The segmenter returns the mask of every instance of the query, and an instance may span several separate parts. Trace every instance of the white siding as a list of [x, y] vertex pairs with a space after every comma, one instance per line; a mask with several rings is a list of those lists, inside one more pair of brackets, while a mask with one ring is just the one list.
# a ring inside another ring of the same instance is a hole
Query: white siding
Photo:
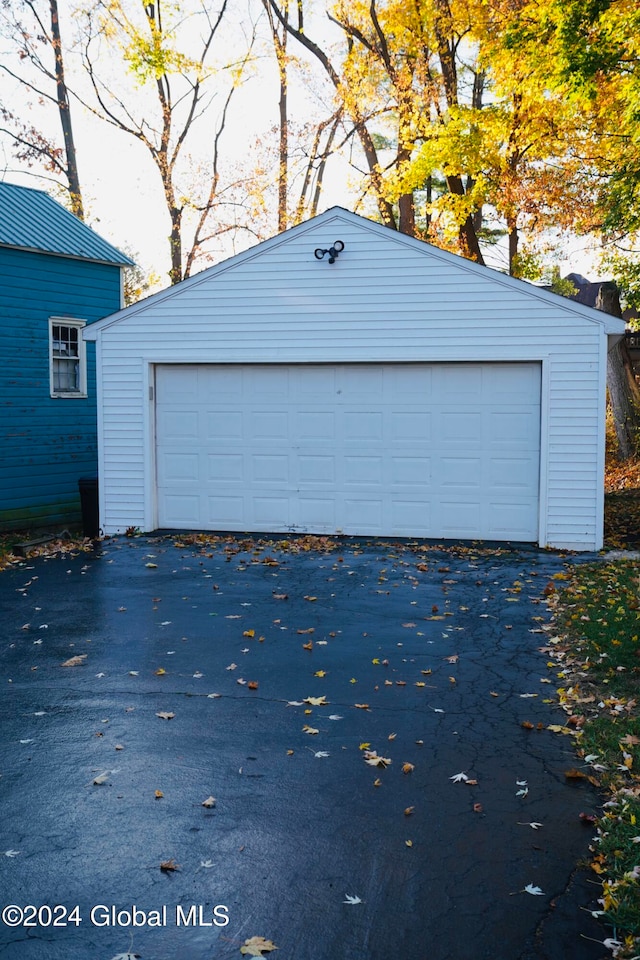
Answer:
[[[330, 363], [390, 361], [540, 361], [543, 365], [542, 409], [541, 544], [592, 550], [601, 547], [604, 367], [604, 325], [590, 316], [591, 311], [503, 277], [341, 211], [330, 212], [126, 311], [113, 322], [101, 321], [96, 329], [101, 342], [102, 413], [101, 422], [101, 526], [109, 534], [134, 526], [151, 530], [156, 523], [153, 405], [148, 394], [155, 363]], [[340, 238], [346, 247], [334, 265], [315, 259], [314, 248], [328, 246]]]

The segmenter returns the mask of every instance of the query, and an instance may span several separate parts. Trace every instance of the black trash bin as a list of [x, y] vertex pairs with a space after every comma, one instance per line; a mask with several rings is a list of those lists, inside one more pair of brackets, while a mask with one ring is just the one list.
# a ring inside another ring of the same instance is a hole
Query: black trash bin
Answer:
[[84, 477], [80, 478], [78, 482], [80, 497], [83, 532], [85, 537], [95, 539], [99, 537], [99, 514], [98, 491], [98, 476], [96, 475]]

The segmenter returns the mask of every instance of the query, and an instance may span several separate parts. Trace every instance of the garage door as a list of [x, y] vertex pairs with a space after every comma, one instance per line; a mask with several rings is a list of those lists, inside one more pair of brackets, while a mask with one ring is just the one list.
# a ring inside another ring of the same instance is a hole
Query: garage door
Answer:
[[257, 365], [159, 365], [156, 369], [156, 449], [158, 526], [167, 528], [233, 531], [338, 533], [357, 535], [537, 540], [540, 445], [540, 365], [535, 363], [419, 364]]

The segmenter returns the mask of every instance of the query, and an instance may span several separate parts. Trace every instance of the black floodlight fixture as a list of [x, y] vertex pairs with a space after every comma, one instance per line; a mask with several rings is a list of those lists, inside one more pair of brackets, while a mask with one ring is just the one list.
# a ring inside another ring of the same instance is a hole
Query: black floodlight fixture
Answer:
[[333, 264], [338, 256], [344, 249], [344, 243], [338, 239], [330, 248], [326, 249], [317, 248], [315, 251], [315, 257], [320, 260], [324, 258], [325, 254], [329, 255], [328, 263]]

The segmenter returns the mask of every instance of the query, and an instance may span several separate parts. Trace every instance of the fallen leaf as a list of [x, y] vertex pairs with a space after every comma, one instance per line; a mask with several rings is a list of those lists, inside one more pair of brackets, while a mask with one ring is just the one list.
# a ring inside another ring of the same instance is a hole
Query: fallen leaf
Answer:
[[532, 828], [532, 829], [537, 830], [543, 827], [543, 824], [538, 822], [528, 822], [524, 823], [522, 822], [518, 822], [518, 825], [526, 825]]
[[295, 632], [300, 635], [311, 634], [315, 632], [315, 628], [310, 627], [312, 628], [299, 629]]
[[251, 629], [243, 631], [243, 636], [248, 638], [252, 638], [255, 637], [255, 631], [254, 629]]
[[354, 704], [354, 706], [359, 709], [367, 710], [369, 709], [369, 705], [365, 703], [358, 703]]
[[109, 772], [107, 771], [94, 778], [93, 785], [103, 785], [108, 782], [109, 776]]
[[346, 899], [342, 903], [354, 905], [359, 904], [363, 902], [359, 896], [352, 896], [345, 894]]
[[21, 851], [10, 849], [4, 852], [5, 857], [13, 858], [19, 855]]
[[344, 718], [340, 715], [335, 714], [329, 715], [328, 719], [332, 721], [337, 721], [342, 719]]
[[159, 718], [169, 720], [174, 718], [175, 717], [175, 713], [171, 712], [157, 712], [156, 715]]
[[160, 863], [160, 869], [165, 872], [170, 872], [179, 870], [179, 865], [175, 863], [174, 859], [170, 859], [166, 861]]
[[483, 812], [483, 808], [481, 803], [477, 802], [473, 804], [473, 811], [476, 813], [481, 813]]
[[230, 665], [226, 667], [226, 670], [231, 671], [235, 670], [237, 668], [237, 664], [235, 663], [231, 663]]
[[160, 667], [155, 671], [155, 675], [161, 676], [166, 674], [166, 670], [165, 669]]
[[157, 568], [157, 564], [149, 562], [145, 566], [148, 568]]
[[323, 678], [327, 675], [327, 671], [323, 670], [319, 670], [314, 673], [314, 676], [321, 678]]
[[364, 752], [363, 757], [366, 763], [370, 765], [385, 768], [392, 763], [391, 759], [382, 757], [377, 755], [376, 751], [370, 751], [368, 750]]
[[272, 595], [274, 599], [281, 600], [287, 600], [289, 596], [285, 593], [286, 594], [274, 594]]
[[314, 649], [313, 648], [313, 641], [309, 641], [309, 642], [303, 644], [303, 649], [310, 650]]
[[66, 667], [72, 667], [84, 664], [87, 657], [87, 653], [82, 655], [77, 655], [70, 658], [61, 664], [61, 666]]
[[402, 767], [402, 771], [404, 774], [408, 774], [412, 772], [415, 768], [415, 765], [408, 762], [405, 762]]
[[307, 601], [312, 602], [317, 601], [317, 597], [315, 596], [307, 596], [309, 595], [303, 597]]
[[241, 954], [257, 957], [261, 957], [265, 953], [278, 949], [273, 942], [262, 937], [255, 937], [245, 940], [244, 944], [240, 949]]
[[540, 887], [535, 886], [530, 883], [525, 887], [523, 892], [526, 892], [532, 895], [539, 896], [544, 896], [544, 894]]
[[259, 685], [258, 681], [250, 681], [247, 683], [248, 689], [254, 690], [258, 690]]
[[415, 809], [414, 805], [409, 807], [405, 808], [404, 813], [405, 816], [409, 816], [413, 814]]
[[327, 702], [325, 695], [320, 697], [307, 697], [303, 702], [309, 704], [313, 706], [320, 706], [327, 705], [328, 701]]
[[412, 847], [413, 845], [413, 841], [411, 840], [405, 840], [405, 845], [408, 847]]
[[306, 733], [310, 735], [316, 735], [319, 733], [319, 729], [311, 727], [311, 726], [305, 724], [302, 729]]
[[213, 796], [209, 796], [205, 801], [203, 801], [201, 805], [206, 808], [213, 808], [216, 804], [216, 800]]
[[330, 756], [329, 752], [323, 751], [316, 751], [318, 752], [314, 752], [314, 757], [317, 758], [326, 758]]
[[463, 782], [467, 782], [469, 778], [467, 776], [464, 772], [462, 772], [452, 776], [448, 779], [455, 783]]
[[627, 746], [632, 746], [640, 744], [640, 738], [632, 734], [628, 734], [618, 742]]
[[155, 791], [154, 795], [156, 799], [160, 799], [164, 797], [164, 795], [162, 791], [160, 790], [155, 790]]

